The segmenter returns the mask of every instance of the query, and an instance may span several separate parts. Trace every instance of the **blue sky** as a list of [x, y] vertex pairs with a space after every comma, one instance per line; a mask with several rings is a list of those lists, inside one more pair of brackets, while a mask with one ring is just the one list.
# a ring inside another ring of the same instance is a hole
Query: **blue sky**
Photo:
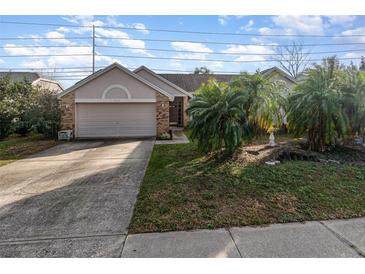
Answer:
[[[97, 48], [96, 67], [102, 67], [116, 61], [130, 68], [135, 68], [141, 65], [145, 65], [159, 72], [172, 72], [172, 70], [193, 71], [195, 67], [206, 66], [213, 71], [220, 72], [233, 72], [261, 70], [278, 64], [267, 62], [255, 62], [268, 60], [276, 48], [257, 45], [234, 45], [234, 43], [269, 44], [290, 44], [294, 41], [305, 44], [328, 43], [347, 43], [355, 42], [364, 44], [348, 45], [306, 47], [312, 54], [311, 59], [320, 59], [325, 55], [314, 52], [346, 50], [336, 55], [341, 58], [354, 58], [354, 63], [358, 64], [360, 55], [365, 55], [365, 16], [0, 16], [0, 22], [8, 21], [76, 25], [94, 25], [99, 26], [96, 30], [97, 36], [120, 38], [126, 39], [96, 39]], [[0, 40], [0, 56], [58, 54], [89, 54], [91, 50], [91, 39], [77, 40], [70, 39], [70, 37], [91, 37], [91, 28], [4, 24], [0, 24], [0, 38], [10, 37], [61, 38], [56, 40], [39, 39], [29, 40]], [[88, 55], [81, 56], [13, 57], [0, 57], [0, 68], [28, 68], [39, 69], [45, 67], [57, 68], [90, 67], [93, 59]], [[67, 87], [77, 80], [62, 80], [72, 78], [81, 78], [88, 74], [88, 69], [79, 69], [83, 72], [66, 72], [59, 69], [50, 75], [58, 79]], [[247, 34], [255, 34], [251, 36], [194, 34], [190, 33], [156, 32], [149, 29], [162, 29], [185, 30], [209, 32], [223, 32]], [[318, 35], [363, 35], [363, 36], [339, 38], [329, 37], [277, 37], [259, 36], [263, 34]], [[109, 55], [129, 55], [143, 57], [160, 57], [167, 58], [163, 60], [106, 56]], [[148, 50], [157, 48], [180, 51], [194, 51], [192, 52], [168, 52]], [[176, 40], [173, 42], [165, 42], [147, 41], [143, 39], [159, 39]], [[201, 61], [172, 60], [168, 58], [194, 59], [201, 59]], [[232, 62], [210, 61], [205, 59], [224, 59]], [[209, 41], [228, 43], [220, 45], [208, 43]], [[114, 49], [99, 46], [110, 46], [125, 47]], [[10, 48], [23, 45], [31, 46], [26, 48]], [[193, 40], [197, 43], [181, 42], [181, 40]], [[40, 46], [63, 46], [55, 48], [45, 48]], [[121, 29], [117, 27], [131, 27], [137, 29]], [[266, 55], [244, 55], [257, 53]], [[193, 53], [195, 50], [207, 53]], [[89, 47], [72, 47], [85, 45]], [[237, 55], [226, 55], [231, 52]], [[45, 70], [41, 70], [44, 74], [48, 74]], [[256, 61], [247, 63], [244, 61]], [[350, 60], [344, 62], [349, 64]]]

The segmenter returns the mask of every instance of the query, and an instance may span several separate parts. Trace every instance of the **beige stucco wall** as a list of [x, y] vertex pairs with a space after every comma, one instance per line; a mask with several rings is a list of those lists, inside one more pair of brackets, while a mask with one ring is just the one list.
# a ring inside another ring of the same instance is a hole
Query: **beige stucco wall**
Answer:
[[101, 99], [103, 94], [104, 90], [113, 85], [120, 85], [126, 88], [130, 93], [132, 98], [137, 99], [154, 99], [157, 97], [155, 95], [156, 91], [146, 84], [139, 81], [133, 77], [122, 71], [117, 68], [114, 68], [106, 73], [101, 75], [90, 82], [80, 87], [75, 90], [76, 94], [76, 99]]

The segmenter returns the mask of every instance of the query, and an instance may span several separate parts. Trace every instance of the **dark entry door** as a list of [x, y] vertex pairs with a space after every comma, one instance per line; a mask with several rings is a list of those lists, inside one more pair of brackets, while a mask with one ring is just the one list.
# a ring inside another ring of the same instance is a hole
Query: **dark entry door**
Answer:
[[169, 112], [170, 121], [170, 125], [173, 126], [182, 127], [183, 125], [183, 119], [182, 114], [183, 116], [182, 109], [182, 98], [178, 97], [176, 97], [173, 102], [170, 103]]

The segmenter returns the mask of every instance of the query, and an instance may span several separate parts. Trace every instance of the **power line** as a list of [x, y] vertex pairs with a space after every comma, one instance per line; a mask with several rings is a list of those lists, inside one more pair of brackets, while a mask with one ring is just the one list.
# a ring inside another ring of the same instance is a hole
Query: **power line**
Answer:
[[[175, 50], [156, 48], [147, 48], [135, 47], [117, 46], [113, 46], [95, 45], [95, 47], [102, 48], [123, 49], [142, 50], [155, 51], [164, 52], [187, 53], [191, 53], [221, 55], [233, 55], [231, 56], [254, 55], [270, 56], [277, 55], [283, 55], [278, 53], [234, 53], [226, 52], [204, 51], [199, 51], [179, 50]], [[84, 48], [82, 47], [92, 48], [92, 46], [81, 45], [69, 46], [32, 46], [29, 45], [25, 46], [0, 46], [0, 48], [6, 49], [17, 48]], [[328, 54], [337, 53], [361, 51], [365, 51], [365, 49], [349, 49], [345, 50], [324, 51], [318, 52], [309, 52], [309, 54]], [[291, 55], [289, 54], [282, 54], [285, 55]]]
[[[137, 39], [122, 37], [110, 37], [98, 36], [95, 38], [100, 39], [121, 40], [145, 41], [158, 42], [170, 42], [191, 43], [203, 43], [207, 44], [228, 45], [234, 45], [253, 46], [257, 46], [278, 47], [288, 47], [293, 45], [291, 44], [277, 44], [251, 43], [247, 43], [225, 42], [210, 41], [194, 40], [183, 40], [161, 39], [155, 39], [145, 38]], [[301, 46], [322, 46], [343, 45], [357, 45], [361, 44], [361, 45], [365, 44], [365, 43], [361, 42], [350, 42], [348, 43], [319, 43], [305, 44], [301, 44]]]
[[[156, 48], [138, 48], [134, 47], [114, 46], [108, 46], [98, 45], [95, 47], [103, 48], [124, 49], [133, 49], [138, 50], [157, 51], [167, 52], [184, 53], [198, 53], [207, 54], [228, 55], [236, 55], [240, 56], [245, 55], [261, 55], [265, 56], [280, 55], [289, 55], [291, 54], [269, 53], [231, 53], [225, 52], [203, 51], [199, 51], [179, 50], [175, 50]], [[365, 49], [349, 49], [347, 50], [328, 51], [316, 52], [310, 52], [307, 54], [325, 54], [349, 52], [360, 51], [364, 51], [365, 53]]]
[[[58, 70], [65, 70], [82, 69], [90, 69], [91, 71], [91, 66], [84, 66], [82, 67], [40, 67], [24, 68], [26, 67], [18, 68], [1, 68], [0, 66], [0, 70], [25, 70], [23, 69], [32, 70]], [[103, 67], [98, 67], [101, 68]]]
[[[134, 30], [139, 31], [143, 30], [148, 31], [162, 32], [177, 33], [197, 34], [204, 35], [219, 35], [242, 36], [251, 36], [274, 37], [314, 37], [312, 38], [319, 37], [340, 37], [344, 38], [349, 37], [361, 37], [365, 36], [364, 34], [341, 34], [333, 35], [311, 34], [273, 34], [251, 33], [224, 32], [193, 31], [191, 30], [161, 29], [157, 28], [147, 28], [145, 29], [137, 27], [123, 26], [95, 26], [95, 28], [114, 29]], [[93, 25], [83, 25], [61, 24], [46, 23], [26, 22], [4, 21], [0, 21], [1, 24], [8, 24], [31, 25], [50, 26], [65, 27], [88, 28], [92, 29]]]
[[62, 56], [90, 56], [93, 54], [89, 53], [91, 54], [35, 54], [31, 55], [27, 54], [23, 55], [0, 55], [0, 58], [7, 58], [16, 57], [14, 58], [21, 57], [45, 57]]
[[61, 40], [84, 39], [92, 39], [92, 37], [57, 37], [0, 37], [0, 40]]
[[[39, 67], [41, 68], [0, 68], [0, 71], [8, 72], [11, 71], [11, 72], [16, 71], [21, 71], [23, 72], [27, 70], [31, 71], [31, 72], [44, 70], [47, 69], [53, 70], [56, 69], [66, 69], [64, 68], [45, 68]], [[191, 70], [186, 70], [170, 69], [154, 68], [150, 68], [151, 70], [156, 71], [170, 72], [183, 73], [193, 73], [193, 69]], [[215, 73], [226, 74], [236, 74], [239, 72], [235, 71], [225, 71], [213, 70], [211, 71]], [[137, 67], [128, 67], [128, 69], [133, 70], [139, 68]], [[99, 66], [95, 68], [101, 69], [106, 67], [103, 66]], [[81, 67], [90, 69], [92, 67]], [[67, 73], [71, 71], [67, 70], [66, 73]], [[51, 73], [52, 73], [52, 71], [48, 72]], [[92, 71], [88, 71], [86, 72], [90, 72]]]
[[[96, 36], [96, 39], [115, 40], [141, 41], [160, 42], [171, 42], [188, 43], [200, 43], [220, 45], [256, 46], [269, 47], [289, 47], [293, 44], [279, 44], [251, 43], [227, 42], [208, 41], [198, 40], [184, 40], [162, 39], [138, 38], [116, 37]], [[91, 35], [90, 37], [63, 37], [65, 38], [57, 37], [50, 38], [44, 37], [0, 37], [0, 41], [2, 40], [6, 41], [7, 40], [57, 40], [88, 39], [92, 39]], [[365, 45], [365, 42], [344, 42], [342, 43], [314, 43], [300, 44], [304, 47], [329, 46], [354, 45]]]
[[6, 49], [17, 48], [75, 48], [92, 47], [89, 45], [71, 45], [67, 46], [63, 45], [17, 45], [15, 46], [0, 46], [0, 48]]
[[[170, 60], [187, 61], [197, 61], [216, 62], [220, 62], [239, 63], [243, 63], [262, 62], [277, 62], [277, 60], [234, 60], [214, 59], [193, 58], [188, 58], [168, 57], [162, 57], [142, 56], [122, 55], [108, 55], [103, 54], [105, 55], [97, 55], [100, 56], [114, 57], [127, 58], [150, 59]], [[349, 60], [360, 59], [362, 58], [336, 58], [339, 60]], [[321, 61], [324, 59], [311, 59], [308, 61]]]

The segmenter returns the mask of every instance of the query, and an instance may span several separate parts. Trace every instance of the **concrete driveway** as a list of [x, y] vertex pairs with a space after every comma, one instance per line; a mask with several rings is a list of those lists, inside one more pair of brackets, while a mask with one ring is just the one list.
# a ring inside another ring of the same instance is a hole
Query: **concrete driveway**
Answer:
[[68, 143], [62, 144], [26, 159], [8, 165], [0, 168], [0, 257], [120, 257], [138, 191], [153, 147], [153, 140], [115, 140], [113, 141], [89, 141]]

